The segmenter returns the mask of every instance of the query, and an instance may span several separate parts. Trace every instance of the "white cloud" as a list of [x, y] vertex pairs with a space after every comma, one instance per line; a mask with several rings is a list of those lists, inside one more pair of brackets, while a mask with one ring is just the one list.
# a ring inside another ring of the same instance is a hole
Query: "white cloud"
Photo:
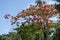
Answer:
[[41, 0], [44, 1], [48, 4], [52, 4], [56, 3], [56, 1], [48, 0]]
[[49, 1], [51, 2], [46, 2], [49, 4], [55, 4], [55, 1]]

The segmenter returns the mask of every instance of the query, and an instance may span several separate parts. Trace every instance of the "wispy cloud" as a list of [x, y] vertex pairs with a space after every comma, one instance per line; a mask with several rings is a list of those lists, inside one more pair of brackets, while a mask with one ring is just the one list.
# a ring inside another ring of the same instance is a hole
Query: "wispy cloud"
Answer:
[[49, 1], [51, 2], [46, 2], [49, 4], [55, 4], [55, 1]]
[[47, 0], [41, 0], [44, 1], [49, 4], [55, 4], [56, 2], [57, 1]]

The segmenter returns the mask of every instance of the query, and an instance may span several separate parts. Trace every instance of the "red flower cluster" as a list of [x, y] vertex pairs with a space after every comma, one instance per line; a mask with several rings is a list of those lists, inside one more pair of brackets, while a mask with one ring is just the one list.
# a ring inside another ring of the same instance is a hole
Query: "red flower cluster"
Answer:
[[7, 14], [4, 16], [7, 20], [11, 15], [10, 14]]
[[[59, 11], [55, 9], [53, 4], [47, 4], [43, 2], [42, 2], [39, 7], [38, 5], [36, 6], [29, 5], [31, 6], [25, 10], [24, 10], [19, 13], [18, 14], [18, 15], [12, 17], [12, 19], [17, 21], [21, 16], [23, 19], [24, 17], [27, 23], [29, 21], [35, 22], [40, 25], [42, 25], [43, 22], [40, 20], [42, 20], [47, 23], [45, 24], [50, 27], [50, 24], [48, 22], [48, 18], [49, 18], [55, 14], [59, 13], [57, 12]], [[7, 18], [11, 15], [8, 14], [4, 16], [6, 17], [4, 18]], [[32, 18], [28, 18], [26, 19], [25, 17], [27, 16], [29, 16], [27, 17], [32, 16]], [[36, 16], [35, 17], [35, 15], [36, 15]]]

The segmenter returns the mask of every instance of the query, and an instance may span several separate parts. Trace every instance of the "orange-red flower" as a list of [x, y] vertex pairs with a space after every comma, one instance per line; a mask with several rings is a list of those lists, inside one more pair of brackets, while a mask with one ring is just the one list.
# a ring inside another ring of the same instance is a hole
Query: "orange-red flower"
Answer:
[[47, 27], [50, 28], [51, 27], [50, 23], [46, 22]]
[[12, 16], [12, 19], [17, 21], [18, 19], [18, 17], [14, 16], [16, 17]]
[[41, 21], [37, 23], [38, 25], [42, 26], [42, 23], [44, 22]]
[[45, 21], [48, 21], [48, 18], [44, 18]]
[[48, 18], [52, 16], [51, 14], [48, 14]]
[[46, 11], [43, 13], [47, 15], [49, 13]]
[[18, 18], [22, 16], [22, 14], [20, 12], [17, 16]]
[[8, 14], [7, 14], [3, 17], [8, 18], [12, 15]]
[[53, 11], [54, 13], [58, 13], [58, 12], [55, 8]]

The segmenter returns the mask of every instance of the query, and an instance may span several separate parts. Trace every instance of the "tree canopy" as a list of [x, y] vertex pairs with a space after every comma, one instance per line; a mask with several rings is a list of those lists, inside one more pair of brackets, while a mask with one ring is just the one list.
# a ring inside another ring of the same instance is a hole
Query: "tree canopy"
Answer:
[[[50, 29], [57, 28], [58, 24], [59, 23], [51, 23], [54, 21], [48, 19], [54, 15], [59, 13], [60, 12], [56, 9], [55, 8], [54, 4], [47, 4], [43, 1], [42, 3], [41, 0], [37, 0], [39, 1], [35, 1], [38, 3], [35, 5], [30, 5], [30, 7], [24, 10], [23, 10], [15, 16], [11, 16], [10, 14], [6, 14], [4, 17], [7, 19], [9, 19], [10, 16], [11, 18], [11, 24], [14, 25], [12, 24], [17, 24], [18, 27], [13, 30], [16, 30], [17, 31], [17, 35], [21, 35], [17, 37], [20, 38], [23, 40], [51, 40], [49, 39], [53, 40], [52, 39], [50, 36], [52, 32], [55, 33], [55, 29], [54, 31]], [[22, 17], [25, 21], [22, 23], [21, 24], [23, 25], [19, 25], [19, 21], [20, 23], [19, 19], [20, 21]]]

